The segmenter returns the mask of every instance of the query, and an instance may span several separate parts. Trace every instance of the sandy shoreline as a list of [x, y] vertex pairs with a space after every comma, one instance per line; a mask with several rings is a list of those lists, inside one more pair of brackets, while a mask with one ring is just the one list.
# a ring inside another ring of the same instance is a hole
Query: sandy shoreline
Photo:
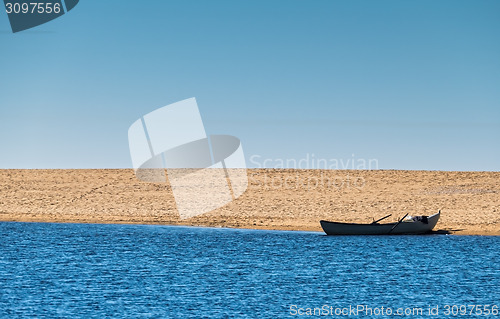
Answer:
[[45, 222], [159, 224], [262, 229], [321, 231], [319, 223], [321, 219], [350, 222], [368, 222], [391, 213], [392, 217], [387, 221], [393, 221], [407, 213], [411, 215], [433, 214], [440, 208], [443, 216], [435, 229], [461, 235], [500, 235], [500, 172], [458, 172], [381, 170], [363, 171], [330, 170], [254, 169], [248, 170], [249, 184], [247, 191], [232, 203], [206, 214], [183, 220], [179, 218], [169, 183], [147, 183], [137, 180], [131, 169], [96, 169], [92, 170], [0, 170], [0, 221]]

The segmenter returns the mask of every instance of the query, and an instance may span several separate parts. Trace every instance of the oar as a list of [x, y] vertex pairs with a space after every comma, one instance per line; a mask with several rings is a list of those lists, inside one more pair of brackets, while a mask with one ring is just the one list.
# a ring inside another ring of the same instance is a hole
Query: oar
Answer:
[[404, 215], [399, 221], [396, 225], [394, 225], [388, 233], [389, 234], [405, 219], [408, 214], [408, 213]]
[[391, 214], [390, 214], [386, 216], [377, 220], [372, 222], [372, 224], [374, 224], [378, 223], [378, 222], [383, 220], [393, 215]]

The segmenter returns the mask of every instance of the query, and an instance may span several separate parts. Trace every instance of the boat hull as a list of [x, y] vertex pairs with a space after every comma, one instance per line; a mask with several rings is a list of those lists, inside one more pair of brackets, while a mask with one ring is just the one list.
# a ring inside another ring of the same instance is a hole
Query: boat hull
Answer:
[[381, 235], [412, 234], [422, 234], [430, 232], [436, 225], [440, 217], [440, 213], [428, 217], [426, 223], [420, 221], [406, 222], [402, 222], [394, 228], [397, 223], [378, 224], [363, 224], [345, 223], [333, 222], [321, 220], [320, 223], [324, 231], [328, 235]]

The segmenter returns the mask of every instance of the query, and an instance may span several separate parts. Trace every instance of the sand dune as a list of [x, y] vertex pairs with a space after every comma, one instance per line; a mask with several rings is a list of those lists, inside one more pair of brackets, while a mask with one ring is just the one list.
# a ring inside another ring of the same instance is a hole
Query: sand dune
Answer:
[[407, 213], [411, 215], [432, 214], [441, 208], [442, 214], [437, 229], [450, 231], [455, 234], [471, 234], [500, 235], [500, 172], [455, 172], [378, 170], [366, 171], [330, 170], [254, 169], [248, 170], [249, 184], [247, 191], [235, 201], [214, 211], [185, 220], [179, 218], [169, 183], [147, 183], [137, 180], [132, 170], [0, 170], [0, 221], [56, 222], [99, 223], [140, 223], [293, 230], [320, 230], [319, 219], [353, 222], [369, 222], [373, 219], [392, 213], [392, 221]]

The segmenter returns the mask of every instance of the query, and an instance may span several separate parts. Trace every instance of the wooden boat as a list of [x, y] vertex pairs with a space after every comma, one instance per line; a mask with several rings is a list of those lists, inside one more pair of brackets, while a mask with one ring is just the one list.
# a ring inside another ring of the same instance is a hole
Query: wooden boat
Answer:
[[370, 224], [343, 223], [321, 220], [320, 223], [324, 231], [328, 235], [385, 235], [408, 234], [423, 234], [429, 232], [434, 228], [438, 221], [440, 216], [440, 210], [438, 213], [431, 216], [416, 216], [405, 220], [408, 214], [407, 214], [396, 223], [391, 223], [379, 224], [378, 222], [392, 215], [388, 215]]

